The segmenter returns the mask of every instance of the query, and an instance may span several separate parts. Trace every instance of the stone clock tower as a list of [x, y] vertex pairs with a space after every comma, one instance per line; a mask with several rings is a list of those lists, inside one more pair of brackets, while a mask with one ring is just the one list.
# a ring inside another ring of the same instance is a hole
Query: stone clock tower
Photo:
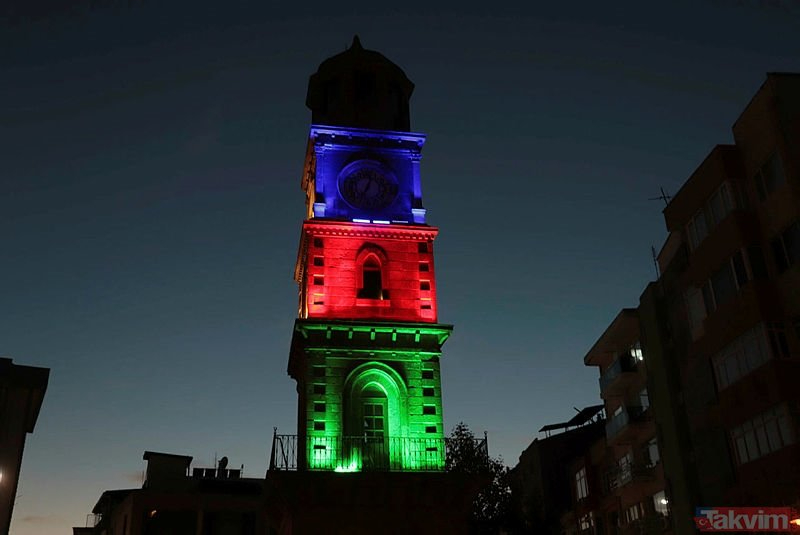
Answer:
[[[274, 435], [267, 481], [278, 533], [463, 533], [475, 482], [464, 474], [445, 472], [447, 454], [442, 418], [440, 356], [453, 326], [438, 323], [434, 252], [437, 229], [427, 224], [421, 185], [420, 162], [425, 135], [410, 131], [409, 100], [414, 86], [400, 68], [379, 53], [362, 48], [357, 36], [347, 50], [324, 61], [310, 79], [306, 103], [313, 112], [301, 184], [307, 202], [295, 271], [299, 300], [287, 371], [298, 385], [297, 435]], [[485, 440], [475, 446], [485, 449]]]
[[306, 217], [302, 230], [295, 275], [299, 288], [299, 304], [289, 360], [289, 373], [298, 383], [298, 465], [300, 469], [346, 471], [381, 470], [419, 471], [444, 469], [444, 450], [439, 362], [442, 345], [453, 327], [438, 323], [433, 245], [438, 229], [427, 225], [422, 200], [420, 161], [425, 135], [409, 131], [408, 103], [413, 87], [401, 69], [377, 52], [365, 50], [356, 37], [348, 50], [323, 62], [310, 80], [307, 102], [313, 113], [302, 183], [306, 196]]

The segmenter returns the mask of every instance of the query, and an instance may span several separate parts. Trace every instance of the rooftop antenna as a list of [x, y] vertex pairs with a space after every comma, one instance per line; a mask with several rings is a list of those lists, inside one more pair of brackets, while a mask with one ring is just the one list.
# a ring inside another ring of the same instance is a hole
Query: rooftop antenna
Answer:
[[656, 250], [655, 247], [651, 245], [651, 252], [655, 270], [656, 278], [656, 280], [660, 279], [660, 273]]
[[659, 200], [663, 200], [665, 204], [665, 206], [667, 206], [672, 197], [668, 194], [665, 191], [663, 187], [660, 187], [660, 195], [656, 197], [647, 199], [651, 201]]

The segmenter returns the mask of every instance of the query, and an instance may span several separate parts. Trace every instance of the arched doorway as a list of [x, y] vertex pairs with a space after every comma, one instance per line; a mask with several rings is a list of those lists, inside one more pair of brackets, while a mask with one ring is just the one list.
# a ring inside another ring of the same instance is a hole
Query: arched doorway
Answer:
[[408, 428], [407, 405], [407, 390], [404, 382], [397, 372], [385, 364], [377, 362], [369, 362], [355, 368], [348, 376], [345, 382], [343, 405], [344, 412], [343, 417], [345, 443], [344, 460], [346, 465], [363, 470], [386, 470], [403, 468], [403, 440], [407, 435]]
[[388, 400], [386, 394], [378, 384], [370, 383], [361, 391], [359, 406], [354, 408], [360, 409], [360, 418], [363, 423], [363, 431], [360, 440], [361, 444], [362, 470], [387, 469], [389, 464], [388, 407]]

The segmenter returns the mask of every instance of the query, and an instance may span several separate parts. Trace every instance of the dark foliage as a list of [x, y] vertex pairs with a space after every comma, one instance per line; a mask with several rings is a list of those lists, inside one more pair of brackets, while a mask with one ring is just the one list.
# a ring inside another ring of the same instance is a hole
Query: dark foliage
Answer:
[[485, 441], [477, 439], [467, 425], [461, 422], [452, 431], [448, 437], [448, 453], [445, 470], [473, 476], [481, 485], [473, 503], [470, 521], [472, 533], [495, 534], [506, 532], [511, 510], [511, 493], [509, 481], [509, 470], [503, 463], [501, 458], [491, 458], [488, 454]]

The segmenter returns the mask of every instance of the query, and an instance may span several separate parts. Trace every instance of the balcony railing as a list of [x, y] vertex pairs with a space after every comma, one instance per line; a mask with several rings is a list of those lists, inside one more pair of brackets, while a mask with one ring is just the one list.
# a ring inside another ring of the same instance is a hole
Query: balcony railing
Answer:
[[631, 375], [636, 372], [636, 359], [629, 354], [621, 354], [605, 371], [599, 379], [601, 393], [614, 393], [622, 378], [627, 374]]
[[653, 479], [654, 475], [654, 466], [651, 464], [636, 462], [618, 467], [608, 472], [607, 478], [609, 490], [613, 492], [621, 488], [634, 481], [643, 481]]
[[[345, 472], [368, 471], [422, 471], [431, 472], [444, 471], [447, 457], [452, 449], [447, 439], [437, 438], [382, 437], [344, 436], [309, 436], [302, 445], [297, 435], [280, 435], [276, 433], [273, 438], [270, 466], [270, 470], [311, 470]], [[474, 440], [474, 454], [488, 456], [487, 442], [486, 438]]]
[[612, 440], [621, 436], [626, 429], [632, 424], [639, 423], [645, 419], [646, 407], [632, 405], [622, 406], [622, 411], [612, 416], [608, 421], [606, 425], [606, 436], [608, 440]]

